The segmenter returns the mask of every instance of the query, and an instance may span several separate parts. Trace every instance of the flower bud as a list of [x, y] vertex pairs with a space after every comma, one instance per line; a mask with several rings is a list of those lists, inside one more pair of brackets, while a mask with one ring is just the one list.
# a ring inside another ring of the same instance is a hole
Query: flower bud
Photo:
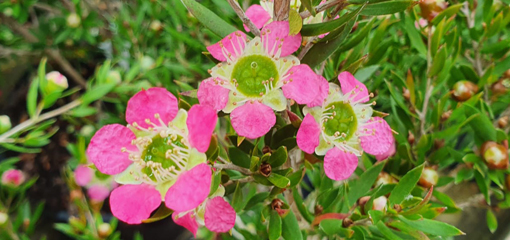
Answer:
[[419, 4], [421, 11], [421, 16], [429, 21], [430, 21], [441, 12], [445, 9], [447, 8], [448, 4], [443, 0], [420, 0]]
[[507, 148], [502, 145], [492, 141], [489, 141], [484, 143], [481, 147], [482, 158], [483, 158], [487, 165], [490, 169], [507, 169], [509, 164], [509, 159], [508, 152]]
[[404, 86], [403, 88], [402, 95], [406, 101], [409, 101], [410, 99], [410, 93], [409, 89], [405, 88]]
[[503, 79], [496, 82], [491, 85], [491, 90], [494, 94], [498, 95], [502, 94], [506, 94], [508, 92], [509, 88], [508, 84], [509, 85], [510, 85], [508, 79]]
[[382, 211], [386, 208], [387, 200], [386, 196], [381, 196], [375, 199], [374, 198], [373, 204], [372, 206], [373, 210], [377, 210]]
[[408, 131], [408, 141], [410, 145], [413, 145], [415, 142], [415, 138], [414, 134], [410, 131]]
[[158, 20], [155, 20], [150, 23], [150, 29], [155, 32], [159, 32], [163, 27], [162, 23]]
[[98, 236], [101, 238], [106, 238], [112, 233], [112, 229], [109, 223], [103, 223], [98, 226]]
[[374, 187], [376, 187], [382, 184], [387, 184], [396, 183], [397, 181], [389, 174], [385, 172], [381, 172], [378, 176], [376, 182], [375, 181]]
[[316, 206], [315, 204], [314, 210], [314, 214], [317, 216], [321, 214], [322, 214], [323, 210], [323, 209], [322, 205], [317, 204]]
[[4, 133], [11, 129], [12, 126], [11, 123], [9, 116], [5, 115], [0, 115], [0, 134]]
[[154, 68], [155, 64], [154, 59], [148, 56], [143, 56], [140, 60], [141, 68], [144, 70], [149, 70], [153, 68]]
[[465, 80], [461, 81], [458, 81], [453, 87], [453, 93], [452, 95], [455, 100], [462, 102], [467, 100], [473, 96], [479, 89], [477, 85], [469, 81]]
[[12, 8], [8, 7], [4, 9], [3, 12], [5, 16], [10, 17], [13, 15], [13, 11]]
[[82, 127], [80, 131], [80, 135], [84, 136], [85, 137], [92, 137], [95, 132], [95, 128], [91, 125], [86, 125]]
[[342, 222], [342, 227], [347, 228], [353, 225], [353, 223], [354, 223], [352, 219], [348, 218], [344, 218]]
[[2, 185], [17, 187], [23, 183], [24, 183], [25, 179], [25, 178], [22, 171], [15, 169], [9, 169], [3, 173], [1, 177], [1, 181]]
[[4, 212], [0, 212], [0, 227], [7, 223], [7, 222], [9, 218], [8, 214]]
[[113, 83], [118, 84], [122, 82], [122, 78], [120, 72], [116, 70], [110, 70], [106, 79], [106, 83]]
[[443, 122], [449, 119], [452, 113], [452, 110], [451, 109], [447, 111], [442, 113], [441, 116], [441, 121], [443, 121]]
[[504, 128], [508, 125], [509, 117], [507, 116], [502, 116], [504, 117], [499, 118], [497, 124], [498, 122], [498, 127], [500, 128]]
[[61, 92], [66, 89], [68, 88], [68, 82], [66, 77], [59, 72], [57, 71], [53, 71], [51, 72], [46, 74], [46, 83], [42, 90], [47, 95], [48, 95], [55, 92]]
[[439, 176], [436, 170], [432, 168], [428, 167], [425, 167], [419, 180], [419, 185], [420, 185], [425, 188], [429, 188], [437, 184], [439, 177]]
[[79, 15], [75, 13], [72, 13], [68, 15], [66, 19], [67, 25], [68, 26], [72, 28], [76, 28], [80, 26], [81, 22], [81, 19]]
[[259, 171], [259, 173], [265, 177], [269, 177], [270, 173], [271, 175], [272, 168], [271, 170], [271, 165], [268, 163], [264, 163], [260, 166]]
[[504, 77], [506, 78], [510, 78], [510, 70], [509, 68], [506, 72], [505, 70]]

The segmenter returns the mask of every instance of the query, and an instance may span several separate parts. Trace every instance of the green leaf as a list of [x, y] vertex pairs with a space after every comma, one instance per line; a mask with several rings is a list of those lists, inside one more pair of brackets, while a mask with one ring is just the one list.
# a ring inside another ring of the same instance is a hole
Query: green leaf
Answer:
[[341, 46], [340, 47], [338, 51], [344, 51], [349, 50], [354, 47], [361, 43], [368, 35], [372, 29], [373, 24], [374, 24], [377, 19], [378, 18], [373, 18], [369, 23], [360, 30], [356, 32], [358, 33], [353, 37], [352, 37]]
[[237, 29], [226, 22], [213, 12], [201, 4], [194, 0], [181, 0], [183, 4], [184, 4], [191, 14], [193, 14], [203, 25], [222, 38], [225, 37], [231, 33], [237, 31]]
[[437, 15], [432, 21], [432, 25], [436, 25], [444, 18], [448, 19], [449, 18], [458, 12], [463, 5], [465, 5], [462, 3], [458, 3], [460, 4], [456, 4], [449, 7]]
[[300, 195], [297, 189], [294, 187], [292, 190], [293, 197], [297, 208], [301, 215], [307, 222], [312, 223], [314, 217], [312, 215], [308, 210], [305, 205], [303, 201], [303, 199]]
[[210, 192], [208, 196], [210, 196], [216, 192], [218, 188], [221, 183], [221, 171], [215, 171], [212, 177], [211, 186]]
[[476, 136], [480, 138], [484, 141], [495, 141], [497, 137], [496, 131], [491, 121], [485, 113], [481, 112], [476, 108], [468, 104], [464, 104], [465, 113], [466, 117], [468, 117], [475, 115], [478, 115], [469, 122], [470, 125], [476, 133]]
[[229, 157], [232, 163], [238, 166], [245, 168], [250, 168], [251, 162], [249, 155], [248, 155], [237, 147], [230, 147], [228, 150]]
[[369, 16], [384, 15], [391, 14], [403, 11], [410, 7], [411, 7], [417, 4], [418, 2], [406, 0], [397, 0], [393, 1], [388, 1], [369, 4], [366, 7], [362, 12], [361, 10], [361, 15]]
[[370, 217], [370, 218], [374, 224], [376, 224], [384, 217], [384, 213], [380, 211], [376, 210], [370, 210], [369, 209], [368, 214]]
[[385, 239], [394, 240], [401, 240], [403, 239], [399, 237], [394, 233], [392, 232], [390, 228], [389, 228], [381, 221], [379, 221], [376, 225], [377, 229], [387, 238]]
[[486, 218], [487, 224], [491, 233], [494, 233], [496, 230], [498, 226], [497, 218], [496, 217], [492, 210], [488, 209], [487, 212]]
[[342, 237], [351, 238], [354, 233], [355, 232], [351, 229], [342, 227], [342, 220], [336, 219], [324, 219], [319, 223], [319, 227], [326, 235], [331, 236], [335, 234], [336, 234]]
[[422, 173], [423, 169], [423, 164], [416, 167], [405, 174], [401, 179], [397, 185], [392, 191], [389, 198], [390, 205], [397, 204], [399, 204], [409, 195], [416, 185]]
[[45, 93], [44, 92], [46, 91], [42, 91], [46, 88], [47, 81], [46, 76], [46, 64], [47, 60], [44, 56], [44, 58], [42, 58], [38, 67], [38, 78], [40, 86], [41, 92]]
[[84, 105], [88, 104], [97, 100], [98, 100], [110, 92], [116, 85], [115, 83], [107, 83], [103, 84], [99, 84], [90, 89], [87, 90], [85, 94], [83, 94], [81, 98]]
[[347, 14], [345, 14], [339, 18], [331, 21], [321, 23], [313, 24], [309, 24], [303, 25], [301, 32], [302, 37], [303, 36], [315, 36], [333, 31], [333, 30], [338, 29], [346, 25], [348, 21], [356, 17], [365, 6], [365, 5], [361, 6], [357, 9]]
[[279, 239], [282, 233], [282, 219], [278, 213], [277, 211], [273, 210], [272, 209], [268, 225], [268, 235], [270, 240], [275, 240]]
[[420, 54], [423, 58], [426, 58], [427, 54], [427, 48], [424, 43], [421, 35], [418, 31], [414, 25], [414, 23], [409, 19], [407, 19], [404, 26], [407, 33], [409, 37], [411, 42], [411, 46], [415, 48]]
[[236, 212], [239, 212], [244, 208], [245, 204], [243, 197], [242, 187], [240, 182], [238, 182], [234, 193], [232, 202], [232, 206]]
[[486, 200], [487, 204], [489, 204], [490, 206], [491, 201], [489, 191], [489, 187], [490, 181], [487, 181], [487, 180], [482, 174], [480, 171], [475, 171], [475, 179], [480, 190], [484, 196]]
[[299, 33], [302, 28], [303, 24], [303, 20], [300, 15], [299, 13], [292, 9], [289, 12], [289, 35], [295, 35]]
[[287, 178], [281, 175], [275, 173], [271, 173], [268, 177], [267, 179], [276, 186], [280, 188], [285, 188], [290, 185], [290, 180]]
[[292, 211], [288, 211], [290, 212], [282, 219], [282, 237], [287, 240], [303, 240], [303, 239], [298, 222], [296, 218], [296, 217]]
[[377, 179], [378, 176], [384, 167], [384, 163], [380, 163], [374, 165], [363, 173], [360, 178], [351, 182], [349, 186], [349, 195], [348, 193], [349, 200], [349, 204], [352, 205], [361, 197], [365, 195], [370, 189]]
[[157, 209], [157, 211], [149, 218], [141, 221], [144, 223], [149, 223], [158, 221], [166, 218], [172, 214], [173, 212], [173, 210], [169, 209], [163, 204]]
[[432, 39], [429, 39], [430, 43], [430, 52], [433, 58], [439, 50], [439, 47], [444, 35], [444, 28], [446, 20], [442, 20], [437, 26], [432, 36]]
[[83, 117], [90, 116], [96, 113], [97, 111], [97, 109], [93, 107], [82, 106], [80, 107], [79, 107], [70, 111], [69, 114], [74, 117]]
[[268, 192], [262, 192], [257, 194], [256, 194], [252, 197], [250, 199], [247, 203], [245, 207], [245, 210], [249, 210], [250, 209], [259, 203], [263, 203], [265, 199], [269, 196], [270, 193]]
[[445, 223], [433, 220], [428, 219], [414, 220], [410, 220], [402, 216], [398, 216], [399, 219], [406, 224], [422, 232], [434, 235], [446, 237], [460, 235], [464, 235], [464, 233], [455, 227]]
[[311, 13], [311, 15], [315, 17], [316, 13], [315, 9], [312, 4], [312, 0], [301, 0], [302, 5]]
[[443, 69], [447, 55], [447, 50], [445, 46], [444, 46], [439, 49], [437, 54], [435, 55], [433, 59], [433, 63], [428, 74], [429, 77], [435, 76]]
[[496, 18], [492, 20], [492, 24], [488, 27], [487, 32], [487, 37], [491, 37], [500, 32], [501, 30], [501, 26], [503, 18], [503, 12], [500, 12]]
[[32, 82], [28, 91], [27, 98], [27, 110], [30, 117], [34, 117], [34, 116], [36, 113], [37, 102], [38, 92], [39, 79], [34, 79]]
[[13, 144], [7, 143], [2, 143], [1, 145], [0, 143], [0, 147], [2, 147], [12, 151], [14, 151], [22, 153], [37, 153], [41, 152], [41, 149], [37, 148], [27, 148], [18, 146]]
[[284, 146], [281, 146], [271, 155], [268, 163], [270, 164], [272, 168], [276, 168], [282, 166], [287, 160], [288, 155], [287, 150], [288, 149]]

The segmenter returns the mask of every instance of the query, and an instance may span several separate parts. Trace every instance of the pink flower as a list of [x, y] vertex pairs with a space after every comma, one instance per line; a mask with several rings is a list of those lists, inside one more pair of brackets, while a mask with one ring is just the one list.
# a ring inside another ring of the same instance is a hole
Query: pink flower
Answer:
[[365, 151], [370, 154], [382, 157], [390, 152], [394, 141], [391, 129], [387, 123], [381, 118], [372, 116], [372, 104], [366, 103], [370, 97], [366, 86], [357, 80], [349, 72], [342, 72], [338, 77], [341, 88], [334, 84], [330, 83], [327, 95], [322, 105], [315, 105], [304, 107], [303, 112], [305, 116], [297, 134], [297, 144], [302, 151], [311, 154], [324, 155], [324, 167], [326, 175], [330, 178], [336, 180], [343, 180], [352, 175], [358, 164], [358, 157]]
[[178, 110], [178, 100], [164, 88], [151, 88], [137, 93], [128, 102], [126, 117], [128, 127], [117, 124], [106, 125], [94, 135], [87, 150], [88, 157], [100, 172], [105, 174], [114, 175], [117, 182], [124, 185], [113, 190], [110, 196], [110, 204], [113, 215], [125, 222], [132, 224], [138, 224], [149, 217], [152, 211], [159, 207], [163, 200], [168, 208], [178, 212], [188, 211], [195, 208], [203, 202], [208, 196], [211, 182], [211, 169], [206, 163], [206, 157], [204, 152], [208, 149], [212, 133], [216, 125], [217, 119], [217, 114], [212, 108], [202, 105], [195, 105], [187, 112], [182, 109]]
[[117, 187], [118, 185], [114, 180], [112, 176], [97, 172], [91, 168], [87, 166], [82, 164], [77, 167], [74, 172], [75, 178], [76, 183], [80, 186], [87, 188], [87, 194], [91, 200], [101, 202], [105, 200], [109, 196], [111, 191]]
[[210, 231], [217, 232], [227, 232], [235, 226], [236, 214], [233, 208], [221, 197], [225, 191], [221, 185], [216, 192], [196, 208], [192, 210], [184, 212], [175, 212], [172, 214], [172, 218], [176, 224], [183, 226], [193, 233], [195, 238], [199, 225], [205, 225]]
[[200, 103], [212, 107], [216, 110], [231, 114], [232, 125], [238, 134], [252, 139], [260, 137], [267, 133], [274, 126], [276, 119], [274, 112], [286, 110], [288, 98], [295, 100], [299, 104], [307, 104], [314, 101], [319, 92], [319, 83], [320, 77], [316, 75], [312, 69], [306, 65], [300, 63], [297, 57], [290, 55], [300, 47], [301, 41], [301, 35], [289, 36], [289, 22], [272, 22], [261, 29], [261, 37], [256, 37], [248, 42], [245, 34], [239, 31], [232, 33], [219, 42], [207, 48], [214, 58], [223, 61], [209, 71], [212, 77], [205, 80], [200, 84], [197, 95]]
[[1, 177], [1, 181], [2, 185], [16, 187], [24, 183], [25, 179], [23, 172], [19, 170], [15, 169], [9, 169], [3, 173]]

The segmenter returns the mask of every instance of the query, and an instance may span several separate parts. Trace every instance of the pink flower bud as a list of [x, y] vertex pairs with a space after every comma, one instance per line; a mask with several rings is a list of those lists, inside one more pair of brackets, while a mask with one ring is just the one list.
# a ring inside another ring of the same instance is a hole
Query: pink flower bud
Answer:
[[386, 207], [387, 202], [387, 198], [385, 196], [381, 196], [375, 199], [374, 199], [373, 203], [373, 207], [371, 207], [375, 210], [383, 211]]
[[56, 92], [60, 92], [68, 88], [68, 82], [66, 77], [59, 72], [57, 71], [53, 71], [51, 72], [46, 74], [46, 84], [42, 90], [46, 93], [44, 94], [50, 94]]
[[16, 187], [22, 184], [25, 180], [25, 178], [22, 171], [14, 169], [11, 169], [6, 171], [2, 174], [1, 181], [2, 184], [5, 185]]
[[0, 118], [0, 134], [1, 134], [11, 129], [12, 126], [11, 123], [9, 116], [5, 115], [1, 115]]

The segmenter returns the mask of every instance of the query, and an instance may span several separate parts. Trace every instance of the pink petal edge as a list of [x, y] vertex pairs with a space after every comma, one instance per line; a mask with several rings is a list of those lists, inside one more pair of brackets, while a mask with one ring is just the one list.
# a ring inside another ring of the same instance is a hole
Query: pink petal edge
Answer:
[[358, 158], [355, 154], [345, 152], [336, 147], [334, 147], [327, 152], [324, 158], [324, 169], [327, 176], [331, 179], [338, 181], [348, 179], [354, 172], [358, 164]]
[[76, 183], [80, 186], [86, 186], [92, 179], [94, 173], [92, 169], [85, 165], [78, 165], [74, 172], [75, 180]]
[[181, 174], [175, 183], [167, 192], [165, 198], [165, 203], [168, 208], [178, 212], [184, 212], [195, 208], [203, 202], [208, 196], [210, 189], [212, 173], [211, 172], [211, 168], [207, 164], [203, 163], [196, 166], [190, 170]]
[[[361, 141], [361, 146], [364, 151], [370, 154], [375, 155], [379, 155], [384, 154], [391, 150], [390, 148], [393, 143], [394, 145], [394, 139], [393, 134], [390, 127], [387, 122], [383, 119], [379, 117], [375, 117], [366, 123], [364, 128], [368, 129], [366, 133], [370, 135], [362, 136], [360, 137]], [[374, 135], [370, 134], [375, 131]]]
[[[218, 42], [206, 48], [211, 54], [214, 58], [220, 61], [234, 60], [242, 54], [246, 45], [246, 34], [240, 31], [237, 31], [230, 34]], [[225, 54], [231, 54], [229, 56]]]
[[191, 216], [193, 215], [193, 212], [189, 212], [183, 216], [179, 218], [178, 219], [179, 212], [175, 212], [172, 214], [172, 218], [176, 224], [181, 226], [189, 230], [193, 235], [195, 239], [199, 227], [197, 221], [195, 220], [195, 216]]
[[303, 151], [310, 154], [314, 153], [315, 149], [319, 144], [320, 131], [320, 127], [311, 114], [307, 114], [303, 120], [299, 129], [297, 133], [296, 139], [298, 147]]
[[144, 121], [149, 118], [152, 123], [160, 126], [160, 121], [155, 118], [155, 114], [159, 114], [162, 121], [166, 124], [174, 119], [178, 111], [178, 103], [177, 98], [164, 88], [155, 87], [140, 91], [136, 94], [128, 101], [126, 113], [126, 121], [130, 124], [136, 123], [142, 127], [147, 128], [153, 126]]
[[158, 191], [152, 186], [145, 184], [141, 184], [139, 185], [124, 185], [113, 190], [110, 197], [110, 205], [112, 214], [120, 220], [130, 224], [140, 224], [144, 220], [150, 217], [151, 213], [157, 208], [158, 208], [161, 202], [161, 197]]
[[319, 95], [319, 89], [321, 85], [318, 82], [318, 76], [308, 65], [304, 64], [299, 64], [301, 65], [293, 66], [288, 72], [288, 77], [284, 79], [283, 78], [284, 84], [282, 87], [283, 92], [286, 98], [294, 99], [298, 104], [307, 104], [315, 100]]
[[91, 200], [97, 201], [100, 202], [105, 200], [110, 194], [110, 190], [109, 188], [105, 186], [100, 184], [95, 184], [97, 185], [93, 185], [87, 189], [87, 194]]
[[368, 101], [369, 99], [369, 93], [367, 88], [364, 84], [360, 82], [350, 73], [346, 71], [343, 71], [345, 72], [341, 72], [338, 76], [338, 79], [340, 83], [342, 92], [345, 96], [346, 95], [352, 94], [351, 91], [355, 91], [359, 93], [354, 97], [354, 101], [359, 101], [363, 103]]
[[[260, 5], [256, 4], [252, 4], [245, 12], [246, 16], [251, 20], [258, 29], [261, 29], [271, 18], [270, 14]], [[250, 29], [245, 25], [243, 25], [246, 32], [250, 32]]]
[[289, 35], [289, 23], [286, 21], [273, 21], [264, 27], [261, 31], [261, 40], [268, 55], [276, 55], [281, 45], [281, 50], [280, 57], [284, 57], [290, 55], [299, 49], [301, 45], [302, 38], [300, 33], [293, 36]]
[[307, 106], [311, 108], [311, 107], [322, 106], [324, 103], [324, 101], [328, 95], [329, 87], [329, 82], [322, 76], [318, 75], [317, 82], [317, 83], [319, 87], [319, 91], [315, 99], [308, 103]]
[[228, 101], [229, 97], [229, 90], [219, 85], [215, 84], [213, 78], [208, 78], [201, 82], [198, 89], [197, 94], [198, 99], [200, 104], [209, 106], [218, 111], [222, 110], [226, 105]]
[[194, 105], [188, 112], [188, 116], [186, 121], [189, 133], [188, 135], [191, 146], [195, 147], [199, 152], [206, 152], [209, 146], [212, 134], [215, 128], [217, 121], [217, 115], [215, 110], [208, 106], [202, 105]]
[[235, 224], [236, 217], [236, 213], [229, 203], [225, 201], [222, 197], [219, 196], [212, 199], [207, 202], [206, 207], [204, 219], [205, 225], [208, 229], [214, 232], [226, 232], [233, 228]]

